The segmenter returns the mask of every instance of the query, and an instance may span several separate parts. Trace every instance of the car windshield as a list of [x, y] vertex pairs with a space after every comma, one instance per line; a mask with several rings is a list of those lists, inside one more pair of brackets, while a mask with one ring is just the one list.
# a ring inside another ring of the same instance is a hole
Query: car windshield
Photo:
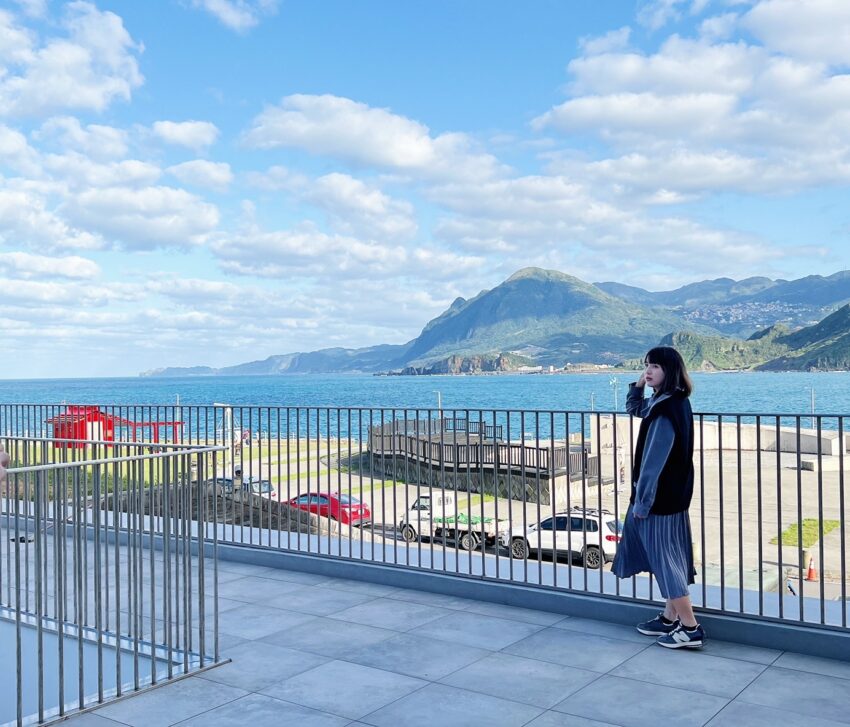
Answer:
[[252, 482], [251, 485], [252, 491], [256, 493], [266, 493], [271, 492], [272, 488], [270, 481], [265, 480], [258, 482]]
[[338, 499], [341, 504], [346, 505], [355, 505], [360, 504], [360, 501], [356, 498], [352, 496], [349, 496], [345, 494], [340, 494]]
[[609, 530], [613, 533], [618, 534], [622, 534], [623, 530], [623, 524], [618, 520], [610, 520], [606, 522], [606, 524]]

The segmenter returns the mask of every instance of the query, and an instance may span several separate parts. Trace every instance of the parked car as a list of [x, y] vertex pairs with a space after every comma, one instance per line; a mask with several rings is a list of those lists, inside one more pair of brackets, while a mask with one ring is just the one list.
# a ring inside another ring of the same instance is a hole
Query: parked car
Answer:
[[500, 544], [509, 549], [512, 557], [525, 560], [532, 552], [549, 555], [555, 558], [559, 555], [579, 556], [588, 568], [601, 568], [605, 562], [612, 560], [622, 536], [622, 523], [608, 511], [575, 507], [570, 510], [558, 513], [530, 526], [516, 525], [509, 530], [503, 531], [499, 535]]
[[253, 494], [272, 499], [278, 499], [278, 490], [272, 485], [271, 480], [253, 477], [250, 477], [243, 481], [243, 490], [250, 490]]
[[356, 498], [343, 493], [329, 493], [321, 492], [303, 494], [289, 500], [289, 505], [318, 515], [336, 520], [341, 523], [357, 526], [367, 525], [372, 522], [372, 516], [368, 506], [362, 503]]
[[475, 550], [483, 542], [487, 545], [492, 545], [496, 541], [500, 528], [508, 525], [507, 521], [497, 521], [492, 517], [482, 516], [477, 513], [458, 512], [453, 493], [448, 493], [419, 496], [402, 518], [399, 524], [399, 530], [404, 540], [409, 543], [424, 538], [446, 538], [454, 541], [463, 549], [469, 551]]
[[234, 481], [232, 478], [224, 477], [217, 477], [215, 478], [211, 478], [205, 481], [205, 485], [210, 486], [215, 484], [217, 495], [232, 494]]

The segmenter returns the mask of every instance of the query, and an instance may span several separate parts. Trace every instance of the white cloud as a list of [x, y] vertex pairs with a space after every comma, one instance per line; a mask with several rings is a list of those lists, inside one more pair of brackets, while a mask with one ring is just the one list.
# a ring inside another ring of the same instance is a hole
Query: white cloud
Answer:
[[650, 0], [644, 2], [637, 15], [637, 19], [639, 23], [653, 30], [657, 30], [670, 22], [678, 19], [681, 14], [681, 6], [687, 3], [689, 0]]
[[64, 149], [70, 149], [79, 151], [95, 159], [111, 159], [121, 157], [127, 153], [127, 131], [109, 126], [94, 124], [89, 124], [84, 127], [76, 117], [62, 116], [49, 119], [33, 134], [34, 138], [40, 141], [54, 140]]
[[730, 37], [734, 33], [738, 26], [739, 16], [735, 13], [728, 13], [707, 18], [700, 24], [699, 29], [700, 36], [712, 40], [724, 40]]
[[299, 94], [285, 97], [278, 106], [269, 107], [256, 117], [244, 137], [247, 144], [257, 148], [298, 147], [315, 154], [331, 156], [355, 164], [432, 177], [489, 178], [500, 173], [503, 169], [493, 156], [476, 150], [473, 142], [468, 136], [458, 133], [446, 133], [433, 137], [425, 125], [381, 108], [374, 108], [350, 99], [329, 95], [318, 96]]
[[143, 82], [135, 53], [142, 49], [132, 39], [118, 16], [110, 12], [101, 12], [91, 3], [79, 1], [68, 3], [62, 25], [68, 37], [49, 38], [39, 46], [33, 35], [17, 26], [9, 14], [0, 12], [0, 38], [7, 42], [11, 38], [11, 47], [0, 56], [6, 63], [5, 73], [0, 74], [0, 114], [10, 116], [35, 116], [61, 109], [81, 109], [102, 111], [115, 100], [129, 100], [133, 90]]
[[23, 174], [38, 176], [40, 168], [37, 151], [30, 146], [25, 136], [19, 131], [4, 125], [0, 123], [0, 161], [9, 168]]
[[217, 208], [185, 190], [161, 186], [136, 189], [124, 187], [84, 190], [70, 198], [66, 204], [65, 213], [70, 220], [82, 227], [95, 231], [115, 244], [134, 250], [150, 250], [159, 247], [185, 248], [201, 244], [218, 225], [219, 215]]
[[850, 65], [850, 3], [842, 0], [762, 0], [742, 18], [742, 25], [762, 41], [769, 49], [785, 53], [796, 58], [844, 66]]
[[408, 258], [404, 246], [361, 240], [348, 236], [324, 233], [311, 224], [305, 223], [293, 230], [265, 231], [252, 227], [230, 234], [220, 236], [211, 246], [225, 271], [239, 274], [273, 278], [286, 277], [295, 273], [316, 276], [335, 274], [342, 277], [367, 274], [382, 275], [398, 273]]
[[80, 228], [73, 227], [50, 211], [43, 197], [23, 190], [6, 189], [0, 188], [0, 240], [7, 245], [18, 247], [25, 246], [38, 250], [69, 249], [98, 249], [104, 246], [103, 240], [96, 234]]
[[598, 37], [588, 37], [580, 39], [580, 46], [584, 53], [588, 55], [592, 55], [622, 50], [628, 46], [631, 30], [627, 25], [617, 30], [610, 31], [603, 35]]
[[191, 120], [182, 122], [166, 121], [158, 121], [154, 123], [152, 129], [155, 135], [167, 143], [188, 147], [197, 150], [210, 146], [215, 142], [219, 134], [218, 128], [212, 122]]
[[152, 163], [131, 159], [101, 163], [94, 161], [87, 156], [76, 152], [68, 152], [64, 154], [49, 154], [42, 158], [43, 169], [51, 174], [52, 178], [62, 183], [62, 191], [69, 189], [80, 190], [117, 186], [129, 187], [152, 185], [161, 175], [161, 169]]
[[[603, 158], [586, 166], [570, 161], [550, 167], [557, 173], [586, 173], [599, 182], [607, 178], [615, 195], [639, 187], [645, 201], [668, 203], [720, 189], [757, 193], [792, 192], [811, 185], [847, 183], [850, 173], [850, 74], [833, 73], [823, 64], [788, 57], [742, 41], [716, 43], [709, 34], [693, 40], [673, 35], [654, 53], [608, 53], [584, 56], [569, 63], [571, 97], [533, 121], [534, 129], [593, 134], [611, 145], [610, 158]], [[634, 177], [635, 166], [643, 167], [643, 181]]]
[[10, 253], [0, 253], [0, 270], [6, 275], [14, 274], [21, 278], [43, 277], [45, 278], [62, 277], [74, 279], [93, 279], [100, 273], [100, 268], [94, 261], [77, 256], [60, 257], [37, 255], [20, 252]]
[[242, 33], [246, 32], [257, 25], [263, 16], [272, 14], [277, 10], [278, 0], [192, 0], [193, 5], [209, 13], [227, 27], [237, 32]]
[[780, 252], [761, 240], [732, 230], [712, 229], [682, 217], [651, 215], [599, 199], [584, 186], [565, 178], [536, 176], [464, 186], [451, 185], [433, 190], [434, 199], [455, 214], [440, 221], [435, 231], [438, 238], [457, 248], [482, 253], [498, 250], [502, 268], [507, 272], [531, 263], [573, 272], [582, 267], [587, 279], [595, 279], [608, 262], [612, 265], [651, 249], [654, 255], [644, 264], [682, 276], [704, 276], [711, 273], [732, 275], [737, 269], [743, 272], [781, 256]]
[[40, 18], [45, 15], [47, 8], [47, 0], [14, 0], [21, 8], [24, 13], [32, 17]]
[[225, 190], [234, 178], [229, 164], [211, 162], [206, 160], [196, 159], [169, 167], [165, 170], [185, 184], [221, 191]]
[[378, 189], [350, 176], [339, 173], [331, 173], [315, 180], [308, 191], [304, 192], [304, 198], [325, 210], [328, 214], [333, 228], [343, 233], [386, 239], [408, 239], [414, 236], [417, 230], [413, 206], [408, 202], [393, 199]]

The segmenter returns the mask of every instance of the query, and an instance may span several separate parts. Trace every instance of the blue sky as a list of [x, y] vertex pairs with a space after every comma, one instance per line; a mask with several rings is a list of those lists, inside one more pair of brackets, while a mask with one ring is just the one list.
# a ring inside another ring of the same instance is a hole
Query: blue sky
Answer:
[[287, 352], [407, 341], [458, 296], [471, 297], [528, 264], [557, 269], [591, 282], [610, 280], [661, 290], [712, 277], [827, 275], [848, 267], [850, 255], [850, 4], [843, 0], [640, 0], [636, 2], [449, 0], [398, 2], [387, 0], [188, 0], [114, 1], [0, 0], [0, 334], [4, 338], [2, 377], [125, 375], [164, 365], [227, 365]]

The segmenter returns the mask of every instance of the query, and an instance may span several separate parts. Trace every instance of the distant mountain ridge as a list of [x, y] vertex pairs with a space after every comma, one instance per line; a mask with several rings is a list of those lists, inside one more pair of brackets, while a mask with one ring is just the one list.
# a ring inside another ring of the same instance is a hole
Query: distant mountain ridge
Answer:
[[[442, 313], [427, 323], [417, 337], [405, 344], [373, 346], [355, 349], [333, 348], [277, 355], [228, 367], [161, 368], [141, 374], [146, 376], [303, 374], [356, 372], [363, 373], [394, 372], [418, 373], [507, 370], [531, 364], [563, 366], [567, 363], [616, 363], [638, 357], [664, 337], [687, 350], [699, 368], [748, 368], [782, 360], [790, 367], [838, 365], [844, 358], [846, 317], [830, 318], [834, 309], [850, 298], [850, 273], [842, 272], [828, 277], [812, 276], [792, 281], [751, 278], [740, 281], [724, 278], [691, 284], [678, 289], [656, 293], [617, 283], [590, 284], [559, 271], [525, 267], [491, 290], [485, 290], [470, 299], [458, 298]], [[744, 330], [748, 340], [728, 336]], [[812, 324], [791, 333], [802, 322]], [[771, 328], [781, 321], [786, 327]]]
[[681, 316], [690, 323], [698, 323], [712, 327], [720, 332], [744, 337], [780, 321], [792, 327], [811, 325], [841, 306], [850, 302], [850, 271], [841, 271], [829, 276], [813, 275], [794, 280], [774, 280], [764, 277], [753, 277], [738, 281], [728, 278], [719, 278], [686, 285], [671, 291], [650, 292], [643, 289], [614, 282], [595, 283], [597, 287], [621, 299], [652, 308], [666, 308]]

